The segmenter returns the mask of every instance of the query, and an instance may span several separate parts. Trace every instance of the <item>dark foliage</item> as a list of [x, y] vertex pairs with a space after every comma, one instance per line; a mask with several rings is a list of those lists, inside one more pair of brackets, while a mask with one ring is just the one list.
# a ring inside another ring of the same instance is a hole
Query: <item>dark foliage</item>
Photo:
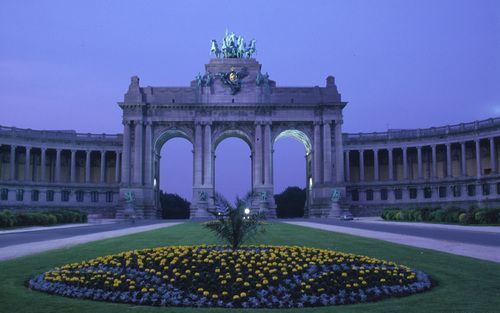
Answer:
[[289, 187], [281, 193], [274, 196], [277, 207], [277, 217], [280, 218], [304, 217], [304, 208], [306, 200], [306, 190], [295, 186], [293, 187]]
[[56, 210], [35, 212], [30, 212], [14, 213], [8, 210], [0, 212], [0, 227], [4, 227], [37, 226], [45, 226], [66, 223], [87, 223], [87, 213], [68, 209], [60, 209]]
[[489, 209], [485, 208], [481, 209], [477, 208], [464, 209], [453, 207], [447, 208], [427, 208], [405, 209], [391, 208], [385, 209], [380, 216], [385, 220], [427, 222], [434, 222], [456, 224], [493, 224], [500, 223], [500, 209]]
[[190, 202], [176, 194], [166, 193], [160, 190], [160, 201], [162, 212], [162, 219], [188, 219], [190, 215]]

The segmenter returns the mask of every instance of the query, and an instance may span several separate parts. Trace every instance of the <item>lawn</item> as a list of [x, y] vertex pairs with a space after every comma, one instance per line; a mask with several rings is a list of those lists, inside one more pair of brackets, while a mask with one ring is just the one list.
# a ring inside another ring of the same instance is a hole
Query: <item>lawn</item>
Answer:
[[[295, 245], [334, 249], [394, 261], [426, 272], [439, 284], [429, 292], [402, 298], [385, 300], [375, 303], [303, 309], [291, 309], [278, 311], [309, 312], [392, 312], [412, 312], [489, 313], [497, 311], [500, 306], [500, 264], [421, 249], [413, 248], [386, 242], [285, 224], [276, 223], [269, 226], [266, 233], [255, 239], [255, 243], [283, 245]], [[215, 237], [196, 223], [187, 223], [168, 228], [86, 244], [0, 263], [0, 312], [104, 312], [108, 313], [119, 312], [206, 312], [229, 312], [229, 309], [171, 308], [136, 306], [72, 299], [49, 295], [27, 289], [23, 284], [25, 280], [55, 266], [128, 250], [168, 245], [207, 244], [218, 243]], [[278, 309], [243, 310], [239, 312], [277, 312]]]

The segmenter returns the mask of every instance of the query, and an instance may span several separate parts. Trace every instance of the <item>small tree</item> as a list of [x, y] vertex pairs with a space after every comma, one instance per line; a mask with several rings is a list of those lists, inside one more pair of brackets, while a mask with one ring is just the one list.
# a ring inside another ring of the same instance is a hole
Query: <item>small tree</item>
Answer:
[[277, 216], [280, 218], [303, 217], [304, 213], [304, 208], [306, 200], [306, 190], [298, 187], [287, 187], [286, 190], [281, 193], [274, 196], [277, 207]]
[[162, 219], [185, 219], [189, 218], [190, 212], [190, 202], [176, 194], [166, 193], [160, 190], [160, 203], [162, 210]]
[[217, 193], [214, 199], [217, 210], [211, 213], [215, 216], [215, 220], [204, 223], [205, 227], [213, 232], [221, 239], [229, 243], [232, 249], [238, 249], [242, 244], [250, 239], [259, 232], [264, 232], [264, 223], [261, 221], [266, 218], [264, 212], [252, 213], [247, 205], [251, 199], [249, 195], [243, 199], [245, 200], [237, 198], [235, 207], [232, 206], [224, 197]]

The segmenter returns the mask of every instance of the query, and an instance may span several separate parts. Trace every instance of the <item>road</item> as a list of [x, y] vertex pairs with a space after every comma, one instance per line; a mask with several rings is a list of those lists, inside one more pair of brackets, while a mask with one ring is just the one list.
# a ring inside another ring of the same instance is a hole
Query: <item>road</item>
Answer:
[[[441, 225], [437, 224], [432, 227], [425, 225], [420, 226], [415, 223], [409, 224], [402, 223], [396, 225], [392, 223], [378, 222], [354, 221], [342, 221], [335, 219], [290, 219], [286, 221], [300, 221], [311, 222], [330, 225], [347, 227], [351, 228], [389, 233], [406, 235], [446, 241], [487, 246], [500, 247], [500, 232], [491, 232], [470, 230], [471, 226], [466, 229], [454, 229], [446, 228], [447, 225]], [[473, 226], [477, 228], [482, 226]]]

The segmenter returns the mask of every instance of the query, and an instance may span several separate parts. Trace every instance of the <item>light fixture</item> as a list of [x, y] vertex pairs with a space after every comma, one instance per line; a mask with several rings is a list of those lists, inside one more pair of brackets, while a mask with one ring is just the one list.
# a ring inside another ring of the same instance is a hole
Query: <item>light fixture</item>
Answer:
[[245, 214], [248, 215], [250, 214], [250, 209], [249, 208], [245, 208], [244, 211]]

